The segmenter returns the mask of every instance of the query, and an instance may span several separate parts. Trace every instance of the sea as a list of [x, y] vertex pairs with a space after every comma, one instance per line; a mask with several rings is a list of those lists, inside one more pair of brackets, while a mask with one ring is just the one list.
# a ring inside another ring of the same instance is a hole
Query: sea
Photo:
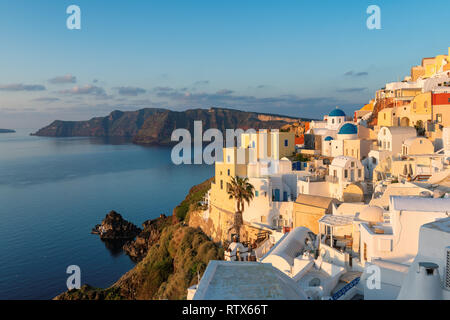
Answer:
[[109, 287], [135, 265], [133, 261], [118, 247], [112, 247], [100, 240], [98, 236], [91, 234], [91, 229], [102, 221], [109, 211], [116, 210], [127, 220], [139, 226], [145, 221], [163, 214], [170, 215], [176, 205], [184, 199], [191, 187], [213, 176], [214, 168], [208, 165], [174, 165], [171, 160], [171, 147], [149, 147], [132, 144], [129, 139], [80, 137], [56, 138], [29, 136], [36, 129], [21, 129], [14, 133], [0, 133], [0, 300], [24, 299], [41, 300], [50, 299], [67, 290], [68, 267], [74, 265], [79, 267], [81, 272], [81, 283], [103, 288]]

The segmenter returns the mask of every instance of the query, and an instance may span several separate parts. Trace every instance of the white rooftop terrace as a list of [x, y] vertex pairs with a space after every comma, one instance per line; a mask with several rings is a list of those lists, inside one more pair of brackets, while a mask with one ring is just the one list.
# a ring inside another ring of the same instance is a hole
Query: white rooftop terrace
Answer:
[[394, 210], [401, 211], [427, 212], [450, 212], [450, 198], [429, 198], [413, 196], [392, 196], [391, 201]]
[[307, 296], [295, 281], [271, 265], [255, 262], [238, 262], [210, 261], [206, 270], [199, 284], [193, 300], [307, 300]]

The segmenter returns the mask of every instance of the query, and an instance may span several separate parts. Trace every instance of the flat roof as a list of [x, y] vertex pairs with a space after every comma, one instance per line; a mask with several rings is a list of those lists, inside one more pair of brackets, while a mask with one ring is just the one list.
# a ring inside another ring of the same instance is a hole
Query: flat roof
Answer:
[[414, 196], [391, 196], [391, 201], [395, 210], [410, 211], [435, 212], [450, 212], [450, 198], [430, 198]]
[[206, 270], [199, 284], [193, 299], [196, 300], [306, 300], [307, 296], [295, 281], [271, 265], [255, 262], [244, 262], [210, 261]]
[[346, 215], [324, 215], [319, 221], [319, 223], [322, 223], [331, 226], [344, 226], [352, 224], [353, 220], [354, 220], [354, 216]]

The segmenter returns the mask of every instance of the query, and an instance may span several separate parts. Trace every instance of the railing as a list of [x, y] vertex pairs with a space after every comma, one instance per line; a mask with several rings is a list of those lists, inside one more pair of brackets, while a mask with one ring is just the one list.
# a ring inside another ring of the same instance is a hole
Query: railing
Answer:
[[339, 182], [338, 177], [332, 176], [326, 176], [326, 179], [324, 179], [328, 182], [333, 183], [337, 183]]
[[343, 296], [350, 290], [357, 285], [360, 281], [360, 277], [356, 278], [347, 284], [342, 288], [334, 294], [332, 296], [330, 300], [337, 300], [339, 299]]

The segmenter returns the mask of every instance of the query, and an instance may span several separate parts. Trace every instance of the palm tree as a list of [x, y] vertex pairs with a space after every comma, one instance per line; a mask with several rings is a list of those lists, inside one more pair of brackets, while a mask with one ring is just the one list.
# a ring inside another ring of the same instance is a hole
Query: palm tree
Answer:
[[240, 230], [243, 223], [243, 218], [242, 214], [244, 210], [245, 202], [249, 205], [254, 196], [254, 185], [250, 184], [248, 178], [242, 178], [238, 176], [231, 178], [231, 182], [228, 188], [227, 192], [229, 196], [229, 199], [235, 199], [236, 203], [236, 209], [233, 226], [229, 229], [228, 233], [231, 229], [235, 229], [236, 233], [240, 236]]

